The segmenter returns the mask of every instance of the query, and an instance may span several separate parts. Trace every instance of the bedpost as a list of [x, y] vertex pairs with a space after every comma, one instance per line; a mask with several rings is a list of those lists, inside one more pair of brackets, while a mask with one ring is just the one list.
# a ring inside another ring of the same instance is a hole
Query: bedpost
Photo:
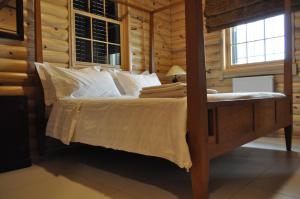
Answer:
[[154, 14], [155, 13], [151, 12], [149, 14], [150, 18], [149, 31], [149, 54], [150, 52], [149, 57], [149, 71], [150, 73], [154, 73], [156, 69], [155, 70], [155, 65], [154, 44]]
[[291, 107], [290, 106], [291, 112], [290, 121], [291, 125], [285, 128], [285, 133], [286, 147], [287, 151], [291, 151], [292, 142], [293, 122], [292, 103], [293, 105], [293, 86], [292, 81], [293, 76], [292, 72], [293, 56], [292, 54], [293, 50], [293, 43], [292, 38], [293, 40], [292, 33], [291, 6], [291, 0], [286, 0], [284, 1], [285, 9], [285, 50], [284, 71], [284, 92], [290, 101]]
[[[38, 149], [39, 153], [42, 154], [45, 152], [45, 124], [46, 126], [45, 117], [45, 106], [44, 101], [43, 90], [40, 79], [36, 71], [35, 85], [36, 89], [36, 129]], [[41, 63], [43, 62], [42, 40], [41, 21], [41, 9], [40, 0], [35, 0], [34, 3], [34, 21], [35, 29], [34, 27], [35, 37], [35, 61]]]
[[190, 151], [193, 165], [191, 170], [192, 178], [193, 199], [207, 199], [209, 194], [208, 192], [209, 174], [209, 162], [207, 144], [208, 146], [208, 115], [207, 102], [206, 79], [205, 62], [204, 43], [203, 20], [202, 0], [185, 0], [186, 30], [186, 49], [187, 71], [187, 92], [188, 114], [188, 132]]

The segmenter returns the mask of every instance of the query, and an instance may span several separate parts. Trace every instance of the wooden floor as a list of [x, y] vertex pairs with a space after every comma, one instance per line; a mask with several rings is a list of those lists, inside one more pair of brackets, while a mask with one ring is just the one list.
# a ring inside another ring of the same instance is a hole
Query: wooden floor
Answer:
[[[75, 199], [87, 198], [92, 199], [176, 199], [191, 199], [191, 189], [189, 175], [183, 170], [179, 169], [167, 161], [114, 151], [87, 147], [68, 150], [58, 154], [52, 154], [39, 163], [29, 168], [0, 174], [0, 198], [11, 199], [66, 199], [70, 198]], [[211, 187], [210, 194], [213, 199], [289, 199], [300, 199], [300, 142], [296, 143], [296, 151], [288, 155], [284, 151], [283, 140], [264, 138], [212, 161]]]

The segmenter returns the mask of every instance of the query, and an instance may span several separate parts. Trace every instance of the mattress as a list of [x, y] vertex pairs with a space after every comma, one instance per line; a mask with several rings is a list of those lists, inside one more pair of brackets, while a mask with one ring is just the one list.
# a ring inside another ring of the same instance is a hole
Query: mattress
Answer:
[[[61, 99], [54, 104], [48, 121], [46, 135], [60, 140], [65, 144], [69, 144], [72, 142], [76, 142], [130, 152], [167, 159], [182, 168], [190, 169], [192, 164], [186, 137], [187, 105], [186, 98], [143, 98], [122, 97], [118, 98], [79, 99], [65, 98]], [[236, 100], [264, 98], [284, 97], [284, 94], [275, 93], [230, 93], [226, 94], [208, 94], [208, 101], [213, 102], [217, 101]]]
[[240, 93], [222, 93], [212, 94], [208, 94], [208, 102], [227, 101], [238, 100], [257, 99], [276, 98], [286, 97], [285, 96], [285, 95], [281, 93], [269, 92], [244, 92]]

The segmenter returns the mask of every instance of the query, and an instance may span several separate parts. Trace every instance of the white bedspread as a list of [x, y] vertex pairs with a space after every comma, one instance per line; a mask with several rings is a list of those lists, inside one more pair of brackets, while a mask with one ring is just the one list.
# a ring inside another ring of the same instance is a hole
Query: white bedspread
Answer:
[[[171, 161], [180, 167], [189, 169], [192, 165], [186, 138], [187, 103], [185, 98], [142, 98], [122, 97], [120, 98], [82, 99], [73, 99], [67, 98], [59, 100], [53, 107], [47, 126], [46, 132], [48, 136], [56, 138], [67, 144], [71, 142], [77, 142], [131, 152], [163, 158]], [[208, 94], [208, 101], [233, 100], [260, 98], [284, 97], [284, 94], [274, 93], [230, 93], [226, 94]]]
[[144, 99], [134, 98], [108, 98], [91, 100], [77, 99], [63, 99], [54, 104], [48, 123], [46, 132], [48, 136], [56, 138], [67, 144], [71, 142], [77, 142], [131, 152], [152, 156], [159, 157], [172, 161], [182, 168], [191, 168], [191, 162], [186, 137], [187, 104], [185, 98]]

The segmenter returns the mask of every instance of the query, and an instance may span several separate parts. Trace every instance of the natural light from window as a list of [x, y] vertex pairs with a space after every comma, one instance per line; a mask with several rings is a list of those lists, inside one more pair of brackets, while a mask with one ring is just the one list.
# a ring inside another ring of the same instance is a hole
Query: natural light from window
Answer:
[[279, 15], [274, 17], [273, 17], [251, 23], [240, 25], [230, 29], [231, 41], [230, 45], [231, 49], [231, 65], [247, 64], [261, 62], [266, 62], [280, 60], [284, 60], [284, 15]]

